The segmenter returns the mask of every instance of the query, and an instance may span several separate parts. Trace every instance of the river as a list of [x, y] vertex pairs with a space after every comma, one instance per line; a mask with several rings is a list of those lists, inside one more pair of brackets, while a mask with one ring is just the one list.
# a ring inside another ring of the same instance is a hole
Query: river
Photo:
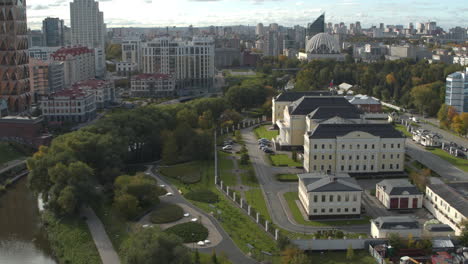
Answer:
[[30, 192], [27, 187], [27, 179], [25, 177], [13, 185], [9, 187], [4, 195], [0, 195], [0, 264], [55, 264], [49, 244], [42, 229], [41, 229], [38, 209], [37, 200]]

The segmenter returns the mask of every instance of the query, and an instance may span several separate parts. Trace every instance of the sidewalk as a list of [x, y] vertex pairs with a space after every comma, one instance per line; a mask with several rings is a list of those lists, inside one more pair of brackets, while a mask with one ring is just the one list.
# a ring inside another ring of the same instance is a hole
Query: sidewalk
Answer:
[[86, 217], [86, 222], [92, 236], [101, 258], [103, 264], [120, 264], [120, 260], [108, 236], [102, 223], [95, 213], [91, 208], [87, 207], [83, 207], [81, 210], [81, 215]]

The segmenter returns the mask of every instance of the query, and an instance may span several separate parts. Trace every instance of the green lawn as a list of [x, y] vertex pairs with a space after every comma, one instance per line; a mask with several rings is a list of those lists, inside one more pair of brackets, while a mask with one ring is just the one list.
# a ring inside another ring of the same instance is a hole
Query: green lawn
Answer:
[[354, 250], [354, 257], [351, 261], [346, 259], [346, 251], [324, 251], [322, 255], [320, 252], [315, 253], [311, 253], [310, 256], [312, 257], [313, 263], [328, 264], [374, 264], [376, 263], [375, 259], [371, 256], [366, 251], [362, 250]]
[[23, 154], [19, 152], [10, 145], [11, 144], [0, 142], [0, 166], [5, 163], [11, 161], [19, 159], [23, 157]]
[[436, 148], [438, 149], [430, 150], [429, 151], [443, 159], [449, 162], [460, 169], [466, 172], [468, 172], [468, 160], [455, 157], [450, 155], [450, 154], [443, 150]]
[[412, 134], [408, 131], [404, 125], [399, 124], [395, 124], [394, 126], [396, 130], [400, 131], [401, 132], [406, 136], [410, 138], [412, 138]]
[[273, 166], [281, 166], [296, 167], [300, 167], [304, 165], [302, 163], [293, 161], [288, 155], [284, 154], [278, 154], [276, 155], [269, 155], [269, 157], [271, 161]]
[[289, 192], [284, 194], [284, 197], [287, 202], [289, 209], [290, 209], [295, 221], [300, 224], [304, 225], [317, 226], [328, 226], [347, 225], [368, 224], [370, 219], [364, 218], [366, 219], [348, 220], [326, 221], [306, 221], [303, 217], [301, 212], [296, 203], [296, 200], [298, 200], [298, 192]]
[[[173, 166], [159, 169], [160, 173], [168, 179], [172, 183], [176, 185], [185, 193], [193, 189], [214, 189], [214, 167], [212, 161], [195, 161], [187, 163], [180, 164]], [[179, 181], [177, 177], [194, 174], [192, 173], [197, 172], [200, 176], [200, 181], [196, 183], [192, 184], [185, 184]]]
[[264, 197], [262, 192], [261, 189], [252, 189], [250, 190], [245, 192], [247, 202], [267, 220], [271, 222], [271, 218], [268, 212], [268, 211]]
[[254, 131], [256, 135], [259, 139], [261, 138], [265, 138], [270, 140], [274, 138], [279, 135], [279, 131], [277, 130], [269, 130], [267, 129], [271, 127], [271, 125], [264, 125], [266, 126], [261, 126], [255, 129]]
[[278, 181], [285, 182], [296, 182], [298, 181], [298, 177], [297, 174], [280, 174], [275, 176]]
[[221, 180], [223, 180], [224, 184], [230, 186], [234, 186], [238, 184], [236, 175], [233, 172], [234, 167], [232, 159], [229, 159], [230, 155], [226, 153], [222, 152], [218, 152], [218, 163], [220, 176]]
[[258, 187], [259, 185], [258, 180], [255, 174], [255, 172], [252, 166], [249, 161], [249, 164], [247, 165], [240, 165], [240, 169], [243, 170], [243, 173], [241, 173], [241, 178], [242, 184], [247, 186], [254, 187]]

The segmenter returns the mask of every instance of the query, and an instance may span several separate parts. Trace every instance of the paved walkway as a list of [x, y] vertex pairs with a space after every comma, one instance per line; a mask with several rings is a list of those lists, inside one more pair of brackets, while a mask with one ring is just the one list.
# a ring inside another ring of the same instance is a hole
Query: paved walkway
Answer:
[[84, 207], [81, 211], [81, 215], [85, 216], [87, 220], [86, 221], [95, 244], [97, 248], [101, 258], [103, 264], [120, 264], [120, 260], [109, 238], [101, 221], [92, 209], [88, 207]]

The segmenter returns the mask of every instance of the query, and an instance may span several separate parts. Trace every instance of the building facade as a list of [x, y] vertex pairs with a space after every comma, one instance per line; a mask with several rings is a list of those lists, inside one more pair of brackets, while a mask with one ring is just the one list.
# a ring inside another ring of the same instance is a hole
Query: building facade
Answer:
[[96, 70], [96, 76], [103, 77], [106, 71], [105, 54], [105, 48], [106, 26], [104, 23], [104, 15], [99, 9], [99, 2], [92, 0], [75, 0], [70, 3], [70, 12], [72, 45], [87, 47], [91, 49], [97, 49], [103, 56], [96, 56], [95, 68]]
[[468, 112], [468, 67], [465, 72], [456, 72], [449, 75], [446, 79], [446, 92], [445, 103], [446, 105], [454, 107], [459, 113]]
[[330, 175], [317, 173], [311, 174], [302, 174], [298, 175], [299, 181], [298, 193], [300, 201], [309, 219], [340, 218], [356, 218], [360, 216], [361, 212], [361, 202], [362, 190], [355, 179], [346, 174], [336, 175]]
[[32, 95], [30, 90], [29, 77], [29, 70], [28, 39], [26, 9], [26, 1], [20, 0], [0, 0], [1, 10], [3, 15], [0, 18], [0, 51], [0, 98], [6, 99], [10, 113], [20, 113], [29, 110], [32, 100]]
[[41, 96], [46, 96], [52, 93], [57, 92], [64, 89], [64, 63], [55, 61], [45, 61], [33, 59], [30, 59], [30, 80], [31, 90], [35, 95], [35, 101], [37, 101], [37, 98]]
[[127, 39], [122, 41], [122, 62], [129, 63], [132, 65], [136, 65], [137, 66], [137, 70], [141, 70], [142, 54], [141, 44], [141, 40], [139, 39]]
[[426, 186], [426, 193], [424, 201], [424, 207], [438, 220], [442, 223], [450, 226], [455, 231], [456, 235], [460, 235], [462, 231], [461, 221], [468, 219], [468, 183], [457, 183], [448, 185], [442, 182], [437, 181]]
[[406, 179], [387, 179], [389, 180], [384, 180], [376, 184], [376, 196], [379, 201], [388, 209], [417, 209], [422, 208], [423, 202], [423, 194], [413, 185]]
[[72, 87], [73, 90], [81, 90], [85, 91], [90, 92], [95, 95], [95, 102], [97, 108], [104, 108], [112, 104], [115, 100], [115, 86], [114, 81], [110, 80], [100, 80], [93, 79], [84, 81], [74, 84]]
[[96, 96], [90, 91], [78, 88], [70, 88], [72, 89], [63, 90], [45, 97], [42, 97], [40, 101], [40, 105], [43, 115], [48, 122], [70, 122], [77, 123], [90, 121], [96, 117]]
[[422, 233], [421, 227], [418, 221], [414, 217], [406, 216], [388, 216], [386, 217], [381, 217], [371, 220], [371, 234], [372, 238], [388, 238], [392, 234], [396, 234], [403, 238], [408, 238], [409, 234], [416, 238], [421, 237]]
[[162, 37], [143, 44], [142, 49], [143, 73], [150, 74], [158, 73], [170, 75], [174, 77], [176, 81], [176, 87], [177, 91], [180, 95], [187, 94], [202, 93], [212, 89], [215, 75], [214, 56], [214, 41], [210, 38], [195, 38], [191, 41], [180, 41], [174, 40], [168, 37]]
[[350, 124], [345, 123], [337, 124], [330, 123], [328, 124], [320, 124], [314, 129], [304, 135], [304, 167], [307, 172], [353, 173], [358, 174], [383, 173], [402, 173], [404, 169], [405, 149], [405, 137], [390, 125], [384, 124]]
[[34, 59], [46, 61], [51, 59], [51, 55], [55, 52], [61, 48], [62, 47], [31, 47], [28, 49], [29, 55], [29, 57]]
[[64, 84], [65, 88], [69, 88], [69, 87], [77, 82], [92, 79], [94, 79], [96, 75], [95, 72], [95, 56], [94, 51], [86, 47], [69, 47], [65, 48], [61, 48], [51, 55], [51, 58], [55, 61], [59, 62], [63, 62], [64, 66]]
[[158, 98], [169, 97], [173, 97], [175, 94], [175, 80], [170, 75], [160, 74], [141, 74], [132, 77], [131, 82], [131, 97], [154, 97]]
[[64, 21], [58, 18], [51, 18], [49, 17], [43, 20], [43, 22], [42, 31], [44, 35], [44, 41], [45, 46], [52, 47], [60, 47], [64, 46]]

